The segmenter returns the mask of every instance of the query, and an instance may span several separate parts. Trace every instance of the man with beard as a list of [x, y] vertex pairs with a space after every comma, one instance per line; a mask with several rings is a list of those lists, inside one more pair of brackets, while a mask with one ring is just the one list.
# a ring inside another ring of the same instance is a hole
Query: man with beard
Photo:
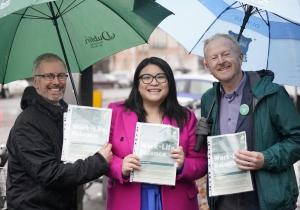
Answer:
[[33, 87], [26, 88], [21, 100], [21, 107], [23, 111], [18, 117], [11, 131], [7, 142], [8, 154], [7, 198], [8, 209], [25, 210], [33, 209], [54, 210], [76, 210], [76, 190], [77, 186], [98, 178], [102, 175], [108, 173], [108, 163], [112, 157], [111, 149], [111, 145], [107, 144], [95, 154], [83, 160], [78, 160], [73, 163], [62, 163], [61, 158], [63, 139], [63, 114], [67, 109], [67, 105], [63, 99], [66, 86], [66, 80], [68, 76], [66, 72], [66, 67], [62, 59], [54, 54], [48, 53], [40, 56], [34, 61], [33, 72]]

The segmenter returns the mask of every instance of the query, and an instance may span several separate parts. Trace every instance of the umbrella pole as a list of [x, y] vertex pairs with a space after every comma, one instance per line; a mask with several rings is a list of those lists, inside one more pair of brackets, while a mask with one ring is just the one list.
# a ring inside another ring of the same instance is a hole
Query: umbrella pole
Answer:
[[245, 17], [244, 15], [242, 26], [240, 27], [240, 31], [238, 35], [237, 41], [239, 42], [240, 39], [247, 23], [248, 23], [249, 18], [250, 18], [252, 10], [253, 10], [253, 6], [249, 5], [247, 5], [247, 8], [245, 12]]
[[76, 101], [77, 104], [79, 104], [77, 91], [72, 74], [70, 68], [70, 67], [67, 56], [66, 55], [65, 49], [62, 40], [60, 32], [55, 14], [53, 8], [52, 2], [48, 2], [49, 6], [52, 16], [53, 23], [57, 32], [57, 33], [61, 47], [63, 54], [67, 69], [67, 70], [69, 74], [72, 87], [73, 88]]

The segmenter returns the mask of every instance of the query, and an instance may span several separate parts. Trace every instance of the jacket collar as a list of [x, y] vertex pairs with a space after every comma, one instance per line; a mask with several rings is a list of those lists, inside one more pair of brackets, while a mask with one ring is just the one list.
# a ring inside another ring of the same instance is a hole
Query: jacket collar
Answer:
[[24, 110], [29, 107], [32, 106], [36, 106], [38, 110], [46, 114], [51, 118], [54, 120], [60, 120], [62, 117], [63, 111], [64, 113], [67, 109], [67, 104], [64, 100], [60, 100], [60, 106], [57, 106], [52, 104], [48, 102], [36, 92], [35, 88], [31, 86], [28, 86], [24, 91], [21, 101], [21, 108]]
[[256, 99], [259, 100], [260, 100], [266, 96], [273, 94], [279, 90], [279, 85], [273, 83], [274, 78], [274, 74], [272, 71], [268, 70], [261, 70], [259, 71], [252, 71], [246, 72], [248, 75], [250, 79], [250, 81], [252, 92]]
[[[250, 82], [251, 89], [253, 94], [257, 100], [260, 100], [266, 96], [273, 94], [279, 90], [279, 85], [272, 83], [274, 78], [274, 74], [272, 71], [268, 70], [262, 70], [258, 71], [245, 71], [245, 72], [249, 78]], [[218, 82], [214, 82], [213, 85], [214, 92], [218, 97], [219, 95], [220, 83]]]

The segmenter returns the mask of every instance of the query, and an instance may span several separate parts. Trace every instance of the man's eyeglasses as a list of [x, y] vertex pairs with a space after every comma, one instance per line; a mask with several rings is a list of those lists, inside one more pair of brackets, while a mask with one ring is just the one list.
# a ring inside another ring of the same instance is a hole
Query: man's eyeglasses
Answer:
[[140, 78], [144, 84], [151, 84], [153, 81], [154, 78], [158, 83], [164, 83], [168, 81], [167, 78], [166, 74], [164, 73], [159, 73], [155, 75], [148, 74], [144, 74], [139, 76], [139, 80]]
[[41, 77], [48, 81], [53, 81], [57, 76], [58, 80], [63, 81], [65, 81], [67, 79], [68, 75], [69, 74], [63, 73], [57, 73], [59, 74], [51, 73], [45, 73], [47, 74], [34, 75], [40, 77]]

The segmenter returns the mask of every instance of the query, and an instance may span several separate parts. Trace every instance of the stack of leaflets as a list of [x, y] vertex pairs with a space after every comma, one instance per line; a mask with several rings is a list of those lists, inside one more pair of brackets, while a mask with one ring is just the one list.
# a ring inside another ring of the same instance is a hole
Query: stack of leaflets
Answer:
[[171, 151], [179, 146], [179, 129], [174, 127], [170, 125], [147, 123], [142, 123], [138, 122], [136, 126], [135, 137], [133, 152], [135, 154], [139, 157], [141, 165], [141, 170], [135, 170], [131, 173], [130, 178], [130, 182], [139, 182], [155, 184], [164, 185], [175, 185], [176, 173], [176, 167], [175, 160], [170, 157]]
[[208, 174], [209, 196], [215, 196], [222, 195], [231, 194], [249, 191], [253, 191], [253, 188], [250, 171], [243, 171], [238, 168], [235, 162], [234, 158], [234, 153], [239, 150], [247, 150], [246, 133], [241, 131], [240, 133], [219, 135], [217, 136], [208, 136]]
[[91, 155], [95, 154], [101, 147], [103, 145], [108, 142], [110, 130], [112, 110], [104, 108], [97, 108], [84, 106], [72, 105], [68, 105], [68, 111], [64, 115], [63, 147], [62, 154], [62, 160], [68, 162], [74, 162], [79, 159], [84, 159]]

